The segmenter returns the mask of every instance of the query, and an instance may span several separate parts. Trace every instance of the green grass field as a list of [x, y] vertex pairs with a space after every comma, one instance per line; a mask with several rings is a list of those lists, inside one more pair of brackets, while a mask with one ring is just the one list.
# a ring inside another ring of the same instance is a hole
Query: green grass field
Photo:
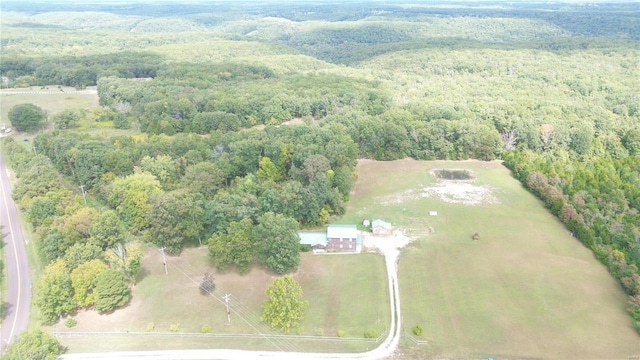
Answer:
[[[186, 249], [180, 257], [167, 257], [169, 274], [165, 275], [160, 253], [155, 249], [148, 249], [139, 283], [133, 291], [133, 299], [128, 306], [109, 315], [99, 315], [92, 311], [83, 311], [75, 315], [78, 325], [68, 330], [62, 322], [47, 329], [53, 331], [105, 332], [148, 332], [149, 335], [101, 335], [99, 343], [90, 340], [96, 336], [61, 337], [61, 342], [72, 352], [126, 350], [224, 347], [292, 351], [363, 351], [376, 347], [377, 343], [311, 341], [272, 339], [238, 339], [188, 336], [184, 333], [200, 333], [202, 325], [211, 325], [213, 334], [252, 334], [281, 335], [260, 321], [261, 307], [266, 289], [276, 276], [259, 267], [244, 276], [232, 271], [218, 272], [211, 265], [206, 248]], [[315, 255], [303, 252], [300, 269], [292, 275], [300, 282], [309, 305], [299, 330], [292, 330], [291, 335], [305, 335], [336, 337], [339, 330], [345, 331], [345, 338], [362, 338], [366, 329], [374, 329], [379, 335], [384, 332], [389, 321], [388, 297], [386, 283], [386, 274], [382, 257], [376, 254], [350, 255]], [[200, 295], [199, 286], [206, 271], [212, 273], [216, 284], [214, 296]], [[222, 297], [227, 293], [231, 294], [231, 324], [227, 323], [226, 311]], [[178, 325], [179, 329], [174, 336], [157, 338], [158, 333], [169, 333], [171, 325]], [[154, 330], [147, 331], [151, 323]]]
[[[429, 341], [428, 345], [417, 345], [405, 338], [401, 352], [408, 358], [483, 358], [612, 359], [640, 355], [640, 339], [625, 311], [626, 298], [620, 287], [585, 247], [571, 235], [542, 205], [536, 198], [525, 190], [499, 162], [464, 161], [460, 162], [420, 162], [408, 159], [390, 162], [361, 161], [357, 168], [359, 177], [346, 215], [340, 222], [356, 222], [365, 217], [381, 217], [418, 239], [404, 250], [399, 261], [400, 291], [404, 325], [408, 334], [418, 323], [425, 331], [418, 339]], [[446, 194], [445, 188], [428, 170], [444, 168], [472, 170], [477, 177], [462, 188], [450, 187], [448, 201], [436, 198], [437, 190]], [[454, 195], [468, 204], [453, 203]], [[474, 242], [471, 235], [477, 232], [481, 238]], [[437, 211], [438, 216], [429, 216], [429, 211]]]
[[[8, 126], [10, 123], [8, 117], [8, 113], [13, 106], [25, 103], [31, 103], [41, 107], [51, 115], [55, 114], [66, 109], [85, 109], [90, 110], [97, 106], [98, 96], [94, 95], [79, 93], [75, 93], [76, 88], [68, 87], [47, 86], [43, 87], [36, 86], [28, 88], [8, 89], [3, 91], [20, 91], [26, 93], [14, 94], [0, 92], [0, 120]], [[47, 92], [46, 94], [28, 93], [29, 92]]]

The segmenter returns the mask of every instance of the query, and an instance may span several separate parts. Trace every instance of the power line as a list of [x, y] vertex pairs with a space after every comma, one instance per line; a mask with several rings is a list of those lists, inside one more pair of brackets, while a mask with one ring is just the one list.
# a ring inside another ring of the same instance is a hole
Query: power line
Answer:
[[[283, 339], [277, 344], [273, 341], [278, 339], [271, 339], [264, 334], [274, 334], [271, 328], [262, 322], [259, 315], [256, 314], [253, 310], [246, 307], [243, 303], [236, 299], [230, 298], [230, 305], [233, 305], [233, 313], [237, 315], [239, 319], [243, 320], [248, 325], [259, 335], [280, 351], [284, 351], [299, 352], [304, 351], [291, 341], [286, 339]], [[194, 273], [201, 273], [203, 272], [184, 261], [174, 258], [171, 265], [196, 284], [200, 283], [184, 271], [183, 267], [187, 268]], [[225, 303], [223, 298], [215, 295], [212, 291], [206, 291], [209, 295], [223, 304]], [[180, 262], [183, 266], [178, 266], [175, 262]], [[225, 290], [219, 287], [218, 286], [218, 290]]]

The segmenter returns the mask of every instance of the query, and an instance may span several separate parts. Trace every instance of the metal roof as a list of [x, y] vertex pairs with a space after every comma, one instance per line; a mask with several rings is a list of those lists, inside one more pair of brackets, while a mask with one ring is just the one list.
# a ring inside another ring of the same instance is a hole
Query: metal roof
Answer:
[[350, 225], [330, 224], [327, 229], [327, 238], [357, 238], [358, 234], [357, 225]]
[[300, 238], [300, 244], [304, 244], [312, 246], [316, 245], [320, 245], [327, 246], [327, 233], [309, 232], [299, 232], [298, 234]]
[[386, 229], [390, 229], [392, 228], [391, 224], [380, 219], [377, 219], [372, 222], [372, 228], [374, 228], [378, 226], [380, 226]]

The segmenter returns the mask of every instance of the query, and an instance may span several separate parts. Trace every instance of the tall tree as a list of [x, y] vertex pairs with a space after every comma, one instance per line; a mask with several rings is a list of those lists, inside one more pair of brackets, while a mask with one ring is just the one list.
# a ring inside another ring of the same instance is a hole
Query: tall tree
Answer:
[[209, 252], [213, 258], [215, 266], [219, 269], [226, 269], [230, 265], [236, 265], [241, 272], [247, 272], [253, 258], [253, 249], [251, 240], [253, 225], [250, 219], [243, 219], [238, 222], [231, 222], [225, 234], [216, 234], [211, 237], [208, 242]]
[[188, 243], [198, 243], [203, 235], [207, 219], [205, 218], [204, 203], [200, 194], [190, 192], [184, 188], [173, 192], [162, 194], [153, 198], [152, 203], [152, 208], [149, 214], [149, 228], [146, 235], [148, 240], [161, 247], [167, 247], [168, 251], [172, 253], [179, 253], [183, 246]]
[[258, 225], [254, 228], [253, 233], [254, 243], [257, 249], [258, 257], [265, 265], [278, 274], [284, 274], [293, 270], [297, 269], [299, 262], [299, 238], [297, 233], [299, 226], [296, 220], [282, 215], [269, 212], [258, 218]]
[[108, 201], [113, 208], [121, 215], [125, 222], [129, 224], [133, 232], [138, 232], [148, 227], [149, 223], [149, 219], [148, 215], [151, 210], [150, 198], [163, 192], [158, 180], [152, 174], [141, 172], [123, 178], [119, 178], [114, 181], [110, 188]]
[[23, 360], [27, 359], [36, 360], [56, 360], [63, 352], [63, 348], [56, 338], [44, 332], [39, 328], [28, 332], [22, 333], [16, 341], [8, 347], [2, 357], [3, 360]]
[[12, 125], [16, 130], [29, 132], [38, 129], [47, 116], [45, 112], [41, 107], [29, 103], [24, 104], [19, 104], [12, 107], [8, 114], [8, 117]]
[[124, 305], [130, 300], [130, 290], [125, 279], [125, 275], [118, 271], [112, 269], [108, 269], [97, 275], [95, 291], [96, 293], [96, 299], [95, 303], [97, 312], [107, 312]]
[[89, 241], [90, 243], [100, 247], [104, 250], [115, 245], [117, 243], [124, 242], [124, 230], [120, 220], [115, 211], [111, 210], [107, 210], [99, 214], [93, 221], [89, 227], [89, 232], [90, 236]]
[[95, 289], [97, 285], [97, 279], [100, 274], [108, 269], [107, 265], [100, 260], [94, 259], [80, 265], [70, 273], [74, 294], [74, 300], [82, 307], [90, 306], [94, 304], [96, 300], [96, 294]]
[[304, 309], [308, 306], [308, 302], [304, 300], [302, 288], [296, 280], [289, 276], [283, 276], [275, 279], [266, 291], [267, 298], [263, 305], [263, 311], [261, 316], [261, 320], [267, 323], [272, 327], [280, 330], [285, 333], [288, 333], [290, 329], [298, 326], [298, 322], [303, 318]]
[[43, 322], [46, 324], [52, 324], [56, 322], [60, 316], [64, 316], [75, 308], [75, 303], [73, 300], [73, 291], [72, 282], [64, 261], [59, 259], [53, 263], [48, 265], [45, 269], [42, 276], [36, 285], [36, 297], [35, 304], [39, 307]]
[[73, 245], [66, 250], [63, 258], [66, 264], [68, 269], [71, 271], [80, 265], [91, 260], [96, 259], [101, 259], [103, 256], [103, 252], [101, 248], [93, 244], [88, 243], [84, 242], [80, 242]]

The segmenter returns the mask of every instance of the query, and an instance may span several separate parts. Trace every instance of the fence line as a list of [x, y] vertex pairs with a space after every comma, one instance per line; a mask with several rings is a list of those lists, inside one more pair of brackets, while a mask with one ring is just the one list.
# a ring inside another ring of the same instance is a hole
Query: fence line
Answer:
[[413, 342], [417, 345], [427, 345], [430, 343], [426, 340], [419, 340], [417, 339], [407, 332], [405, 328], [403, 328], [404, 336]]
[[378, 343], [383, 337], [384, 333], [375, 338], [357, 338], [335, 337], [329, 337], [306, 335], [276, 335], [254, 334], [223, 334], [201, 333], [162, 332], [137, 332], [116, 331], [112, 332], [52, 332], [55, 337], [96, 336], [139, 336], [162, 337], [194, 337], [217, 338], [242, 338], [263, 339], [267, 338], [274, 339], [317, 341], [340, 342], [365, 342]]

